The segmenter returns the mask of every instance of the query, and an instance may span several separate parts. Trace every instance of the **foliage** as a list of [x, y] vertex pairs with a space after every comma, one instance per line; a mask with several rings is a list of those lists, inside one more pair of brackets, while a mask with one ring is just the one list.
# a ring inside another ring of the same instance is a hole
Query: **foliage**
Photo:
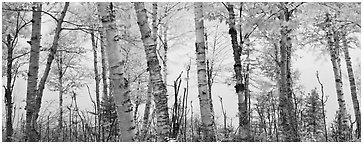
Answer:
[[304, 110], [302, 116], [304, 131], [302, 132], [306, 141], [316, 142], [325, 140], [324, 135], [324, 129], [323, 120], [324, 118], [322, 112], [322, 107], [319, 94], [317, 93], [317, 89], [313, 89], [308, 95], [305, 99], [305, 103]]

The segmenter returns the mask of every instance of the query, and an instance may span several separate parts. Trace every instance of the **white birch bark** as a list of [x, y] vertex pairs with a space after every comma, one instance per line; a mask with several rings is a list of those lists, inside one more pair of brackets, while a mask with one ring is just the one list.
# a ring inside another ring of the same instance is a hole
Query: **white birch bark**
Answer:
[[206, 66], [206, 60], [204, 35], [204, 31], [203, 8], [203, 3], [199, 2], [195, 2], [197, 3], [194, 3], [195, 25], [196, 31], [196, 54], [197, 68], [198, 90], [199, 96], [200, 110], [202, 123], [203, 141], [206, 142], [211, 142], [216, 141], [215, 134], [215, 132], [213, 128], [213, 114], [211, 111], [211, 104], [210, 106], [211, 100], [208, 91], [207, 79]]
[[166, 87], [162, 79], [161, 70], [161, 66], [160, 68], [159, 62], [156, 51], [156, 41], [152, 38], [151, 31], [149, 25], [145, 7], [143, 2], [135, 2], [134, 4], [138, 23], [140, 30], [141, 34], [141, 38], [145, 49], [147, 64], [153, 88], [153, 94], [156, 108], [157, 124], [157, 131], [158, 141], [166, 141], [165, 137], [169, 137], [169, 128], [170, 130], [169, 120], [168, 107], [167, 102]]
[[135, 126], [132, 114], [132, 106], [130, 98], [129, 93], [128, 83], [124, 76], [124, 62], [121, 57], [122, 55], [121, 51], [117, 45], [116, 32], [115, 14], [113, 8], [113, 3], [99, 2], [97, 5], [102, 25], [105, 30], [105, 37], [107, 44], [106, 50], [109, 64], [110, 76], [111, 83], [110, 88], [115, 101], [117, 113], [117, 117], [119, 121], [119, 125], [121, 133], [120, 141], [127, 142], [134, 141], [135, 131]]

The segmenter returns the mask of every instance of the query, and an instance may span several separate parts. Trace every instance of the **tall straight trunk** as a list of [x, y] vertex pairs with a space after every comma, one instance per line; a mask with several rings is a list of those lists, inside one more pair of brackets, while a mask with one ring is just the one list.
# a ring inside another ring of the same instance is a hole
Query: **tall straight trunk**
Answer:
[[[213, 77], [213, 71], [214, 61], [212, 60], [206, 60], [206, 68], [207, 82], [208, 90], [208, 94], [210, 101], [210, 105], [211, 111], [213, 122], [213, 130], [215, 131], [217, 130], [216, 125], [214, 121], [214, 107], [212, 101], [213, 101], [212, 96]], [[205, 41], [205, 48], [207, 51], [208, 53], [208, 39], [207, 32], [204, 33]], [[215, 49], [215, 47], [213, 47], [213, 54], [211, 55], [214, 55]], [[216, 140], [218, 137], [217, 136], [216, 134]]]
[[[38, 84], [38, 88], [36, 94], [34, 109], [33, 113], [32, 114], [32, 122], [34, 123], [34, 127], [36, 125], [36, 121], [39, 115], [43, 93], [45, 87], [45, 83], [49, 74], [51, 67], [51, 65], [54, 59], [55, 55], [57, 51], [59, 38], [60, 37], [61, 27], [67, 10], [69, 6], [69, 2], [66, 2], [64, 6], [59, 19], [58, 19], [54, 37], [52, 45], [50, 49], [50, 52], [48, 56], [45, 70], [41, 79]], [[39, 141], [39, 136], [38, 137], [34, 137], [30, 138], [36, 140], [34, 141]]]
[[[280, 53], [281, 57], [280, 72], [281, 70], [280, 77], [280, 101], [279, 105], [281, 118], [280, 116], [281, 123], [280, 124], [282, 127], [283, 140], [288, 142], [293, 141], [300, 141], [299, 134], [298, 136], [297, 121], [296, 116], [294, 110], [292, 92], [292, 88], [291, 65], [291, 50], [292, 46], [290, 34], [290, 30], [288, 26], [282, 26], [280, 32], [281, 36], [280, 41]], [[284, 22], [289, 22], [291, 16], [289, 10], [284, 3], [281, 3], [280, 8], [282, 11], [280, 15], [280, 20]]]
[[101, 55], [102, 75], [103, 91], [103, 97], [108, 97], [108, 91], [107, 74], [107, 67], [106, 58], [107, 60], [105, 53], [105, 49], [106, 45], [105, 44], [104, 31], [105, 33], [104, 28], [101, 28], [101, 31], [99, 32], [100, 38]]
[[215, 132], [213, 126], [214, 121], [213, 116], [214, 115], [211, 110], [212, 109], [210, 104], [211, 102], [208, 91], [207, 79], [206, 66], [206, 57], [205, 52], [206, 50], [204, 38], [204, 31], [203, 8], [203, 3], [199, 2], [195, 2], [197, 3], [194, 3], [195, 25], [196, 31], [196, 53], [198, 84], [198, 90], [200, 107], [200, 111], [202, 124], [201, 128], [203, 133], [203, 137], [202, 138], [204, 142], [211, 142], [216, 141]]
[[[282, 26], [280, 32], [281, 36], [280, 37], [280, 54], [281, 58], [280, 69], [280, 96], [279, 100], [280, 116], [281, 123], [280, 124], [282, 127], [283, 140], [288, 142], [293, 141], [295, 142], [300, 140], [298, 133], [297, 124], [297, 120], [295, 115], [293, 101], [292, 92], [292, 88], [291, 65], [291, 50], [292, 46], [290, 34], [290, 30], [288, 26]], [[291, 16], [289, 10], [284, 3], [281, 3], [280, 8], [282, 11], [280, 15], [280, 20], [284, 22], [289, 22]]]
[[238, 97], [238, 110], [239, 124], [238, 139], [244, 141], [249, 141], [248, 133], [249, 133], [248, 117], [247, 106], [247, 101], [244, 97], [244, 91], [245, 87], [243, 83], [242, 68], [241, 62], [241, 58], [240, 58], [242, 50], [238, 45], [237, 37], [237, 33], [235, 25], [235, 16], [232, 4], [228, 4], [227, 8], [229, 13], [229, 33], [231, 36], [231, 41], [233, 50], [234, 62], [234, 69], [236, 81], [235, 89]]
[[164, 51], [163, 60], [163, 70], [164, 82], [166, 86], [167, 84], [167, 74], [168, 76], [167, 69], [167, 60], [168, 56], [167, 58], [168, 50], [168, 38], [167, 36], [168, 26], [166, 22], [164, 25], [163, 23], [163, 36], [164, 40], [162, 41], [164, 41], [163, 46]]
[[[97, 45], [95, 39], [94, 31], [92, 30], [90, 34], [91, 35], [91, 39], [93, 52], [93, 56], [94, 62], [93, 62], [95, 78], [96, 96], [96, 106], [98, 121], [98, 137], [100, 137], [101, 133], [101, 120], [100, 103], [100, 98], [99, 85], [100, 81], [98, 71], [98, 67], [97, 50]], [[99, 139], [98, 140], [99, 142]]]
[[346, 34], [342, 34], [343, 50], [345, 58], [348, 75], [350, 84], [351, 96], [353, 104], [357, 128], [356, 132], [357, 138], [360, 138], [361, 128], [361, 115], [359, 106], [359, 102], [357, 96], [357, 90], [355, 82], [354, 72], [353, 71], [351, 59], [349, 53], [348, 45], [347, 43]]
[[167, 100], [166, 87], [162, 79], [161, 70], [161, 66], [160, 68], [159, 62], [156, 51], [156, 42], [151, 36], [151, 31], [149, 27], [148, 20], [145, 7], [143, 2], [134, 2], [137, 17], [137, 21], [139, 26], [146, 55], [147, 63], [148, 68], [153, 88], [153, 94], [156, 107], [157, 125], [157, 131], [158, 141], [166, 141], [165, 137], [169, 137], [169, 128], [170, 130], [169, 122], [169, 118]]
[[105, 29], [106, 34], [107, 48], [106, 50], [108, 57], [111, 84], [110, 89], [111, 87], [112, 94], [115, 99], [116, 108], [117, 112], [117, 117], [119, 121], [119, 125], [121, 133], [120, 140], [127, 142], [134, 141], [135, 131], [135, 125], [132, 114], [132, 106], [129, 94], [130, 91], [128, 86], [128, 82], [124, 76], [124, 71], [125, 61], [121, 59], [122, 54], [117, 45], [117, 41], [115, 37], [117, 33], [115, 19], [115, 13], [113, 9], [113, 4], [111, 3], [101, 2], [96, 4], [97, 5], [102, 25]]
[[7, 68], [6, 73], [7, 81], [5, 89], [5, 95], [6, 113], [6, 142], [10, 142], [12, 141], [13, 127], [13, 122], [12, 118], [13, 114], [13, 107], [12, 96], [13, 86], [12, 86], [14, 82], [12, 82], [12, 74], [13, 58], [13, 54], [14, 48], [12, 44], [12, 39], [10, 34], [8, 34], [6, 40], [7, 38]]
[[100, 102], [99, 85], [100, 81], [98, 72], [98, 68], [97, 51], [97, 45], [95, 41], [95, 37], [93, 29], [90, 34], [91, 35], [91, 39], [93, 52], [93, 58], [94, 62], [93, 62], [95, 78], [96, 95], [96, 107], [98, 119], [98, 137], [100, 137], [100, 125], [101, 119], [100, 106]]
[[38, 75], [39, 67], [39, 57], [41, 33], [41, 19], [42, 3], [38, 2], [33, 3], [32, 28], [31, 43], [31, 47], [29, 65], [28, 74], [27, 87], [26, 108], [25, 106], [26, 112], [26, 120], [25, 141], [35, 142], [39, 140], [37, 131], [36, 130], [36, 117], [34, 117], [36, 112], [36, 108], [37, 88]]
[[[106, 77], [107, 73], [106, 74], [107, 70], [106, 60], [105, 51], [105, 45], [104, 32], [104, 28], [101, 28], [99, 32], [100, 37], [101, 59], [101, 69], [102, 85], [103, 89], [102, 91], [102, 95], [104, 99], [109, 99], [108, 89], [107, 76]], [[102, 133], [102, 139], [104, 139], [105, 134], [103, 129], [104, 127], [101, 127]], [[103, 114], [101, 112], [101, 116], [100, 119], [102, 119]], [[101, 123], [100, 125], [102, 125]]]
[[[63, 63], [62, 52], [58, 52], [59, 55], [58, 56], [57, 62], [58, 66], [58, 74], [59, 90], [59, 110], [58, 125], [58, 129], [57, 136], [61, 137], [62, 137], [62, 133], [61, 133], [63, 129], [63, 68], [62, 70]], [[60, 133], [60, 136], [59, 135]]]
[[[251, 101], [249, 87], [249, 68], [250, 64], [248, 63], [246, 67], [246, 73], [244, 75], [244, 90], [245, 102], [247, 106], [246, 107], [247, 111], [246, 120], [247, 118], [247, 123], [246, 125], [248, 126], [247, 133], [247, 137], [250, 138], [251, 138], [251, 124], [250, 126], [251, 120]], [[247, 51], [248, 55], [247, 57], [249, 57], [249, 51], [248, 53]], [[252, 139], [249, 139], [249, 141], [252, 141]]]
[[328, 45], [330, 55], [333, 68], [334, 76], [335, 80], [335, 84], [337, 95], [337, 99], [339, 107], [338, 114], [338, 130], [339, 136], [338, 141], [347, 141], [348, 137], [347, 136], [348, 130], [347, 132], [348, 124], [348, 120], [347, 115], [346, 106], [343, 93], [343, 90], [342, 85], [343, 87], [341, 72], [339, 53], [339, 39], [337, 33], [332, 30], [332, 26], [331, 21], [332, 23], [331, 17], [329, 13], [327, 13], [326, 16], [327, 27], [326, 32], [326, 38]]

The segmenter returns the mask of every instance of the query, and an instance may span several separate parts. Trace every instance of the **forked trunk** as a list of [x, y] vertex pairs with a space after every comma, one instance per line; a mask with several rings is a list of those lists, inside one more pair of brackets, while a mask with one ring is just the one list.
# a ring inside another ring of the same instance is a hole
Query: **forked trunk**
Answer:
[[157, 124], [157, 133], [158, 141], [165, 141], [165, 138], [169, 136], [169, 128], [170, 130], [169, 121], [168, 107], [167, 102], [166, 87], [162, 79], [161, 70], [161, 66], [160, 68], [159, 62], [156, 51], [156, 41], [151, 36], [151, 30], [149, 26], [148, 20], [145, 7], [143, 2], [135, 2], [134, 4], [138, 23], [141, 34], [144, 47], [146, 55], [147, 65], [149, 72], [153, 88], [153, 92], [154, 100], [156, 108]]
[[332, 29], [331, 18], [330, 14], [327, 13], [326, 16], [327, 27], [326, 32], [326, 39], [328, 43], [328, 46], [334, 73], [336, 91], [337, 93], [337, 99], [339, 107], [338, 118], [338, 140], [339, 142], [348, 140], [348, 120], [345, 101], [343, 93], [343, 90], [342, 85], [343, 87], [342, 79], [340, 63], [339, 52], [339, 42], [338, 33], [333, 31]]

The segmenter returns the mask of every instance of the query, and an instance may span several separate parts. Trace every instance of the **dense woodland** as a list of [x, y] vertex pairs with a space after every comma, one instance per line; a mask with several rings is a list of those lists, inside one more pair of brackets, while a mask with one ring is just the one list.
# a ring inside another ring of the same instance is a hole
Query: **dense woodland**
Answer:
[[[351, 58], [352, 51], [360, 48], [361, 22], [361, 2], [340, 3], [336, 2], [209, 2], [95, 2], [2, 2], [2, 81], [4, 98], [2, 108], [2, 141], [57, 142], [69, 141], [88, 142], [142, 141], [152, 142], [161, 141], [194, 142], [239, 141], [246, 142], [338, 142], [361, 141], [360, 84], [360, 61], [356, 63]], [[294, 61], [299, 58], [295, 52], [303, 49], [312, 52], [319, 58], [326, 58], [334, 77], [327, 81], [320, 80], [323, 74], [316, 70], [311, 69], [316, 75], [307, 79], [320, 86], [305, 92], [299, 76], [299, 72]], [[219, 91], [217, 84], [230, 86], [234, 95], [214, 95], [214, 91]], [[184, 59], [178, 59], [170, 54], [176, 53], [176, 49], [189, 52]], [[326, 112], [337, 109], [333, 122], [328, 122]], [[334, 95], [327, 95], [327, 83], [334, 83], [332, 89]], [[326, 105], [327, 99], [333, 99], [338, 106], [333, 108]], [[232, 105], [237, 107], [237, 112], [229, 115]], [[176, 67], [174, 61], [182, 62], [184, 67]], [[16, 93], [23, 89], [27, 91], [23, 96]], [[236, 101], [224, 101], [229, 97], [236, 97]], [[232, 114], [238, 121], [234, 126]], [[351, 103], [347, 103], [346, 99], [351, 99]], [[345, 79], [350, 82], [342, 84]], [[49, 101], [50, 97], [57, 101]], [[24, 103], [23, 107], [17, 101]], [[348, 93], [342, 92], [347, 88]]]

